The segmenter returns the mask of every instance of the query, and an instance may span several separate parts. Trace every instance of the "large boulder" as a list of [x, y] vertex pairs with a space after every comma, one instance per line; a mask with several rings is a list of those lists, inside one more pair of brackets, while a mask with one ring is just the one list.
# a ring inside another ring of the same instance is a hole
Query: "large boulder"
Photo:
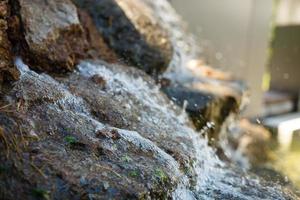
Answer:
[[[71, 199], [139, 199], [143, 198], [164, 199], [170, 197], [177, 186], [185, 179], [178, 163], [173, 157], [162, 149], [164, 141], [168, 143], [174, 147], [176, 141], [178, 146], [185, 141], [177, 138], [175, 134], [181, 134], [183, 138], [188, 138], [180, 132], [172, 134], [162, 132], [167, 130], [167, 124], [163, 124], [162, 129], [151, 130], [152, 126], [149, 120], [154, 120], [140, 109], [136, 109], [136, 113], [130, 114], [127, 109], [125, 101], [135, 101], [142, 103], [141, 99], [135, 97], [136, 94], [126, 94], [126, 86], [121, 87], [122, 77], [131, 79], [131, 75], [110, 70], [111, 66], [104, 63], [95, 66], [97, 70], [107, 72], [102, 75], [112, 75], [104, 78], [115, 78], [116, 83], [108, 79], [105, 90], [97, 89], [99, 82], [94, 73], [92, 78], [84, 72], [82, 77], [75, 73], [73, 78], [64, 80], [71, 85], [62, 84], [45, 74], [40, 75], [26, 68], [22, 70], [22, 76], [1, 105], [0, 123], [1, 173], [0, 190], [1, 198], [8, 199], [62, 198]], [[110, 112], [103, 110], [107, 105], [104, 99], [98, 99], [100, 96], [113, 99], [109, 106]], [[173, 151], [185, 156], [183, 149], [179, 147]], [[159, 121], [171, 121], [167, 115], [163, 115]], [[120, 129], [126, 125], [118, 119], [127, 120], [127, 129]], [[148, 111], [153, 112], [158, 109], [148, 106]], [[97, 113], [104, 112], [109, 121]], [[159, 139], [163, 137], [172, 138], [173, 141]], [[75, 94], [73, 94], [66, 88], [71, 87]], [[87, 72], [92, 73], [92, 69], [88, 68]], [[136, 123], [137, 128], [130, 128]], [[117, 99], [122, 95], [127, 95], [123, 98]], [[157, 95], [157, 99], [165, 100]], [[5, 101], [8, 106], [3, 107]], [[146, 138], [154, 138], [152, 141]], [[181, 127], [177, 125], [177, 129]]]

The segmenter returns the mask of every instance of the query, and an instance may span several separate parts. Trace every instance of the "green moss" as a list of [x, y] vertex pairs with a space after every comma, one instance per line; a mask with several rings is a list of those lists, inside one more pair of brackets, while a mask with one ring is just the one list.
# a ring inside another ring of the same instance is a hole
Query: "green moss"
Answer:
[[71, 136], [66, 136], [64, 139], [66, 143], [71, 144], [73, 144], [77, 143], [77, 139], [75, 137]]
[[164, 171], [161, 169], [159, 168], [155, 170], [154, 175], [159, 181], [163, 182], [167, 182], [168, 178], [168, 177]]
[[49, 196], [49, 192], [46, 190], [38, 188], [34, 188], [36, 189], [32, 189], [31, 193], [33, 197], [34, 196], [36, 198], [42, 199], [46, 199], [46, 200], [50, 199]]
[[139, 172], [137, 170], [134, 170], [130, 171], [128, 175], [131, 177], [138, 177], [139, 176]]

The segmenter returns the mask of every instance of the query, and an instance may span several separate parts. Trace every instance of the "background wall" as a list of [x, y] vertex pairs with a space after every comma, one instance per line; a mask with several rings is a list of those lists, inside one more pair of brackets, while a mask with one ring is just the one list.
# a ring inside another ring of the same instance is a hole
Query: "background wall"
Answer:
[[271, 88], [273, 89], [280, 90], [285, 92], [289, 92], [292, 94], [297, 95], [300, 91], [300, 45], [299, 47], [300, 41], [299, 37], [300, 33], [300, 25], [287, 25], [285, 26], [277, 26], [275, 30], [275, 35], [274, 40], [272, 44], [273, 53], [270, 64], [271, 82]]
[[273, 0], [192, 0], [170, 0], [177, 11], [183, 16], [184, 20], [188, 22], [189, 29], [197, 36], [200, 44], [203, 48], [203, 55], [206, 61], [215, 67], [225, 70], [230, 71], [239, 78], [246, 80], [251, 89], [252, 95], [251, 102], [245, 115], [252, 116], [256, 116], [261, 114], [262, 108], [262, 98], [263, 92], [261, 88], [263, 75], [268, 55], [267, 51], [270, 33]]
[[270, 64], [271, 84], [271, 89], [281, 90], [285, 92], [288, 92], [296, 96], [300, 94], [300, 45], [300, 37], [299, 39], [300, 31], [300, 0], [280, 0], [278, 6], [278, 11], [276, 19], [276, 27], [274, 32], [274, 36], [272, 44], [272, 55]]

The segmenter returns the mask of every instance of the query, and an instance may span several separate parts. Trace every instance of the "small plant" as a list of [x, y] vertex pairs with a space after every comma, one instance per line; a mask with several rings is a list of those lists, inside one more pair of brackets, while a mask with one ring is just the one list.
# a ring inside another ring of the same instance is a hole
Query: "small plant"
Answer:
[[66, 136], [64, 139], [66, 143], [67, 143], [71, 145], [77, 143], [77, 139], [75, 137], [71, 136]]
[[129, 176], [132, 177], [138, 177], [139, 173], [137, 170], [133, 170], [129, 172]]
[[64, 139], [66, 143], [70, 146], [71, 149], [76, 150], [85, 151], [86, 149], [86, 144], [83, 143], [79, 141], [75, 137], [71, 136], [66, 136]]
[[168, 178], [166, 174], [162, 169], [159, 168], [155, 170], [154, 174], [157, 179], [159, 179], [159, 181], [164, 182], [166, 182]]
[[46, 190], [38, 188], [34, 188], [36, 189], [32, 189], [31, 193], [33, 197], [34, 196], [35, 198], [46, 199], [46, 200], [50, 199], [49, 194], [50, 193]]

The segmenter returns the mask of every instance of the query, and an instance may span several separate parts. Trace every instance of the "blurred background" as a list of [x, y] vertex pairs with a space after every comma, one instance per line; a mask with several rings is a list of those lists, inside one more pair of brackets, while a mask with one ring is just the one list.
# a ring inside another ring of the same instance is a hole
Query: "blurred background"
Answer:
[[300, 186], [300, 131], [300, 99], [300, 0], [294, 0], [191, 0], [187, 1], [179, 0], [170, 0], [177, 11], [187, 23], [187, 28], [196, 35], [198, 41], [201, 47], [203, 58], [207, 63], [216, 68], [230, 72], [239, 79], [246, 81], [251, 91], [251, 100], [247, 110], [243, 113], [244, 117], [251, 119], [271, 130], [273, 138], [280, 144], [280, 153], [277, 152], [272, 164], [285, 175], [287, 179], [291, 179], [296, 185]]

